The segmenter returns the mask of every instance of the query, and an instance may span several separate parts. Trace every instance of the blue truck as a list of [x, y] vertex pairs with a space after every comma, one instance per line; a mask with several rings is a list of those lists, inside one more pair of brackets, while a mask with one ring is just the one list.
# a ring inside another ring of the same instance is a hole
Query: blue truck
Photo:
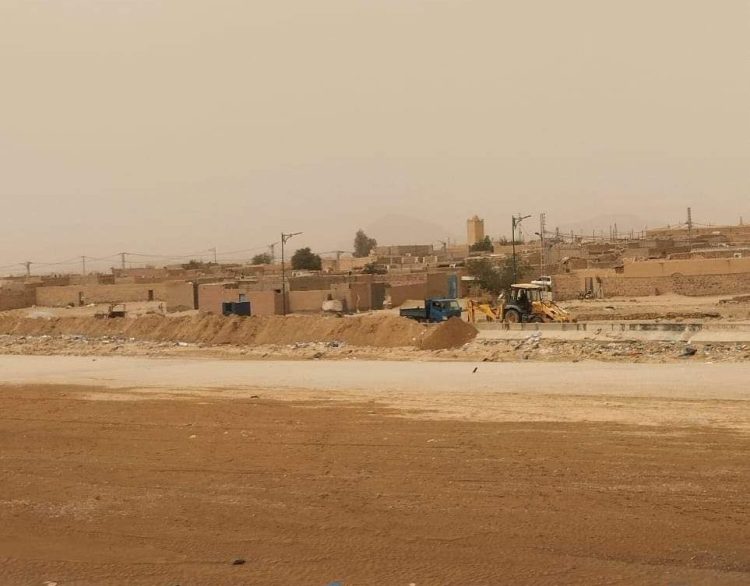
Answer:
[[461, 307], [456, 299], [448, 298], [430, 298], [425, 300], [423, 307], [401, 309], [399, 313], [401, 317], [405, 317], [411, 319], [421, 322], [440, 322], [445, 321], [452, 317], [461, 317]]

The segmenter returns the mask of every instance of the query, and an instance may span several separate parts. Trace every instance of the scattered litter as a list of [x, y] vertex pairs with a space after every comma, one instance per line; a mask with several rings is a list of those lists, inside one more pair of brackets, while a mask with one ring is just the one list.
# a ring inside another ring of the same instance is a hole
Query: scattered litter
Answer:
[[246, 563], [246, 560], [242, 558], [236, 558], [231, 561], [232, 565], [242, 565]]

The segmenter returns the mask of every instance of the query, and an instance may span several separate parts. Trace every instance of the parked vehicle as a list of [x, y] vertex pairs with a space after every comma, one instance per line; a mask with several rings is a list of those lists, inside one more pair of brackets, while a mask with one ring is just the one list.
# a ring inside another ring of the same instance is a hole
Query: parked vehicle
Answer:
[[415, 320], [421, 322], [440, 322], [445, 321], [452, 317], [461, 317], [461, 307], [456, 299], [444, 298], [431, 298], [425, 300], [423, 307], [403, 309], [399, 312], [400, 316]]

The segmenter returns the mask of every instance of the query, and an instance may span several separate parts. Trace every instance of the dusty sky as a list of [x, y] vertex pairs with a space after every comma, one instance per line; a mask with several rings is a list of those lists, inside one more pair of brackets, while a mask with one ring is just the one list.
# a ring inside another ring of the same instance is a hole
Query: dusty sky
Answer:
[[0, 268], [25, 260], [47, 261], [127, 251], [162, 254], [186, 254], [216, 246], [222, 252], [263, 247], [285, 230], [305, 232], [293, 242], [323, 251], [347, 247], [357, 227], [382, 226], [382, 216], [413, 216], [463, 239], [466, 217], [477, 213], [486, 218], [489, 233], [505, 233], [511, 212], [548, 213], [548, 227], [602, 214], [636, 214], [650, 225], [681, 220], [689, 204], [698, 222], [736, 222], [741, 214], [750, 222], [750, 0], [565, 0], [290, 0], [286, 1], [222, 0], [1, 0], [0, 5]]

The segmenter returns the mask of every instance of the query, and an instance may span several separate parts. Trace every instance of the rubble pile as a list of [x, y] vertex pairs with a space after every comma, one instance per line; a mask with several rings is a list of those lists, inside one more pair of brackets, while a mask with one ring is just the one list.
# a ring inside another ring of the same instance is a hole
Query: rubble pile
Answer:
[[497, 362], [524, 360], [575, 362], [586, 360], [621, 362], [673, 362], [688, 359], [693, 359], [711, 362], [729, 361], [738, 362], [750, 360], [750, 344], [742, 343], [712, 343], [688, 345], [684, 342], [672, 341], [637, 341], [629, 340], [617, 341], [585, 340], [579, 341], [544, 339], [536, 332], [523, 340], [478, 340], [472, 343], [472, 353], [481, 355], [481, 360]]
[[427, 349], [414, 347], [384, 347], [351, 345], [342, 340], [320, 341], [300, 341], [287, 344], [210, 344], [199, 342], [141, 340], [121, 336], [51, 335], [0, 335], [0, 354], [26, 355], [135, 356], [161, 357], [180, 356], [224, 358], [250, 360], [396, 360], [491, 362], [541, 361], [554, 362], [575, 362], [590, 360], [609, 362], [674, 363], [685, 361], [718, 362], [750, 362], [750, 343], [698, 343], [651, 341], [600, 341], [595, 340], [569, 341], [545, 339], [535, 331], [524, 340], [488, 340], [474, 339], [457, 348]]

